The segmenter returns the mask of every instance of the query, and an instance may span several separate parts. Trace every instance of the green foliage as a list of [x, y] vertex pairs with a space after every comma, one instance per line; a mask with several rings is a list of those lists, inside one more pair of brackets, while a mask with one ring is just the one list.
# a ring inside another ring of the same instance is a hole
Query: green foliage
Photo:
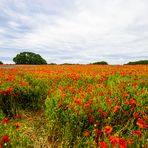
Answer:
[[42, 64], [46, 64], [48, 63], [44, 60], [46, 59], [44, 59], [38, 54], [36, 54], [32, 52], [23, 52], [19, 54], [17, 54], [17, 56], [13, 58], [13, 61], [17, 64], [33, 64], [38, 65]]
[[[38, 66], [34, 68], [31, 66], [23, 66], [23, 68], [5, 69], [1, 69], [0, 86], [0, 146], [13, 148], [18, 147], [59, 147], [64, 148], [101, 147], [99, 143], [106, 143], [110, 147], [146, 147], [147, 137], [147, 123], [146, 123], [148, 85], [147, 82], [148, 78], [146, 74], [146, 66], [119, 66], [115, 67], [111, 66], [96, 66], [90, 65], [81, 67], [75, 66], [61, 66], [61, 70], [59, 66]], [[12, 117], [9, 122], [2, 123], [7, 111], [8, 115], [17, 113], [17, 116]], [[2, 143], [1, 140], [6, 134], [10, 137], [9, 141]], [[18, 120], [18, 115], [20, 115], [20, 120]], [[42, 110], [37, 110], [38, 108], [42, 108]], [[19, 114], [23, 112], [26, 115]]]
[[[137, 119], [133, 115], [140, 112], [140, 110], [146, 103], [146, 99], [144, 95], [140, 94], [140, 100], [138, 95], [133, 92], [140, 91], [146, 91], [146, 87], [142, 88], [140, 86], [140, 79], [134, 87], [133, 85], [135, 81], [133, 76], [124, 76], [117, 74], [115, 75], [109, 76], [106, 80], [100, 81], [100, 86], [103, 84], [112, 92], [108, 92], [105, 87], [99, 87], [94, 88], [92, 92], [88, 92], [82, 89], [89, 88], [90, 84], [95, 87], [97, 82], [98, 84], [98, 78], [92, 80], [92, 77], [81, 77], [76, 81], [73, 79], [68, 78], [63, 80], [59, 78], [58, 80], [62, 82], [56, 83], [57, 87], [59, 85], [63, 87], [62, 92], [58, 88], [56, 92], [51, 92], [48, 96], [46, 100], [46, 114], [49, 120], [49, 137], [51, 137], [54, 144], [57, 140], [60, 144], [61, 142], [61, 147], [67, 148], [70, 147], [90, 147], [90, 145], [95, 148], [94, 141], [102, 140], [108, 143], [107, 138], [108, 135], [104, 132], [104, 128], [107, 122], [113, 129], [112, 135], [115, 135], [121, 137], [126, 140], [129, 139], [129, 132], [133, 132], [139, 130], [139, 128], [136, 124]], [[74, 94], [65, 88], [63, 88], [69, 82], [73, 86], [77, 86], [77, 88], [83, 92], [84, 98], [79, 94]], [[139, 148], [146, 139], [147, 138], [143, 138], [141, 142], [135, 140], [132, 147], [139, 145]], [[102, 136], [98, 138], [96, 132], [98, 129], [102, 132]], [[102, 96], [96, 96], [99, 92], [103, 92], [105, 94]], [[88, 130], [89, 136], [85, 136], [86, 131]], [[124, 97], [124, 92], [130, 94]], [[118, 90], [121, 83], [122, 89]], [[143, 128], [143, 134], [147, 133]], [[137, 106], [132, 102], [137, 102]], [[118, 106], [120, 109], [115, 110]], [[63, 96], [64, 93], [67, 96]], [[128, 119], [132, 119], [132, 121]], [[130, 102], [130, 104], [127, 103]]]
[[22, 83], [20, 78], [16, 78], [18, 79], [14, 86], [13, 84], [9, 84], [9, 86], [5, 86], [1, 85], [1, 86], [3, 89], [0, 94], [0, 108], [5, 115], [8, 116], [14, 116], [19, 113], [23, 108], [23, 110], [27, 109], [31, 109], [35, 111], [42, 108], [44, 105], [44, 100], [46, 99], [47, 93], [47, 82], [44, 81], [46, 80], [37, 79], [39, 78], [34, 79], [33, 80], [31, 75], [26, 75], [28, 76], [24, 76], [24, 81], [22, 81]]
[[96, 62], [90, 64], [97, 65], [107, 65], [109, 64], [105, 61], [99, 61], [101, 62]]
[[2, 60], [1, 62], [0, 60], [0, 64], [3, 64]]
[[133, 65], [144, 64], [148, 64], [148, 60], [138, 60], [140, 61], [129, 62], [125, 65]]
[[55, 63], [50, 63], [47, 65], [58, 65]]
[[64, 63], [61, 65], [74, 65], [76, 64], [68, 63]]
[[[26, 147], [27, 144], [28, 148], [31, 144], [31, 139], [25, 135], [24, 136], [25, 129], [26, 131], [25, 127], [23, 127], [21, 122], [23, 122], [20, 119], [16, 118], [14, 119], [4, 118], [0, 121], [2, 121], [0, 124], [0, 146], [3, 148], [21, 148]], [[5, 143], [1, 142], [1, 140], [7, 135], [9, 135], [9, 138], [7, 142]], [[4, 121], [5, 120], [8, 122], [3, 123]]]

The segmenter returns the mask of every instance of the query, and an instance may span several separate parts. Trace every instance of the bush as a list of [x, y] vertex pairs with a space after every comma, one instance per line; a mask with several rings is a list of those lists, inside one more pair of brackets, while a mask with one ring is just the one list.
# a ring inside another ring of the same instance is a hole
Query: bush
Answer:
[[99, 61], [101, 62], [96, 62], [90, 64], [97, 65], [108, 65], [108, 63], [104, 61]]
[[138, 60], [140, 61], [129, 62], [125, 65], [133, 65], [144, 64], [148, 64], [148, 60]]
[[47, 65], [58, 65], [55, 63], [50, 63]]
[[3, 64], [2, 60], [1, 62], [0, 60], [0, 64]]

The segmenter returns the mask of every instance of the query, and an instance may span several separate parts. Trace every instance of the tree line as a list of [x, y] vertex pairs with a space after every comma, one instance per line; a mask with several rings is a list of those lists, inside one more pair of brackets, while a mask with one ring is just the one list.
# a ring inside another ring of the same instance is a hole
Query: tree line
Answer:
[[[38, 54], [31, 52], [22, 52], [18, 54], [17, 53], [16, 57], [13, 58], [13, 60], [15, 63], [16, 64], [27, 64], [38, 65], [45, 64], [43, 65], [47, 64], [47, 61]], [[140, 61], [127, 62], [129, 63], [125, 64], [126, 65], [133, 65], [144, 64], [148, 64], [148, 60], [138, 60]], [[109, 64], [105, 61], [99, 61], [97, 62], [91, 63], [89, 64], [96, 65], [107, 65]], [[70, 63], [69, 63], [65, 63], [62, 65], [74, 65]], [[50, 63], [50, 65], [56, 65], [56, 63]], [[0, 64], [3, 64], [2, 60], [1, 62], [0, 60]]]
[[125, 65], [137, 65], [144, 64], [148, 64], [148, 60], [140, 60], [138, 61], [129, 62]]

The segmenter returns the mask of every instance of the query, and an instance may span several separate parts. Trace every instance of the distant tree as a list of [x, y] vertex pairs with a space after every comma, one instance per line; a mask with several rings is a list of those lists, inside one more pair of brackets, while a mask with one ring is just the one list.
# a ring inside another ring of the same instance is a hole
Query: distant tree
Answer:
[[0, 64], [3, 64], [2, 60], [1, 62], [0, 60]]
[[22, 52], [22, 53], [15, 55], [17, 56], [13, 58], [13, 61], [17, 64], [33, 64], [34, 65], [47, 64], [47, 62], [38, 54], [36, 54], [32, 52]]
[[128, 62], [128, 63], [124, 65], [133, 65], [144, 64], [148, 64], [148, 60], [139, 60], [139, 61]]
[[62, 63], [64, 64], [60, 64], [63, 65], [75, 65], [71, 63]]
[[50, 63], [47, 65], [58, 65], [55, 63]]
[[96, 62], [90, 64], [97, 65], [108, 65], [108, 63], [104, 61], [99, 61], [101, 62]]

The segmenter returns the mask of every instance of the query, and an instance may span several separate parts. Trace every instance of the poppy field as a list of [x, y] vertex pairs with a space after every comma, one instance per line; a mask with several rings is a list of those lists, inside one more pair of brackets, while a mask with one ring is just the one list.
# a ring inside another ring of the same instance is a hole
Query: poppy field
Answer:
[[22, 65], [14, 65], [14, 67], [6, 68], [8, 65], [5, 66], [0, 68], [0, 148], [5, 148], [9, 147], [16, 148], [28, 148], [33, 147], [38, 148], [42, 147], [49, 148], [98, 148], [146, 148], [148, 145], [148, 123], [147, 125], [148, 118], [147, 114], [148, 106], [148, 65], [75, 65], [48, 65], [44, 66]]

